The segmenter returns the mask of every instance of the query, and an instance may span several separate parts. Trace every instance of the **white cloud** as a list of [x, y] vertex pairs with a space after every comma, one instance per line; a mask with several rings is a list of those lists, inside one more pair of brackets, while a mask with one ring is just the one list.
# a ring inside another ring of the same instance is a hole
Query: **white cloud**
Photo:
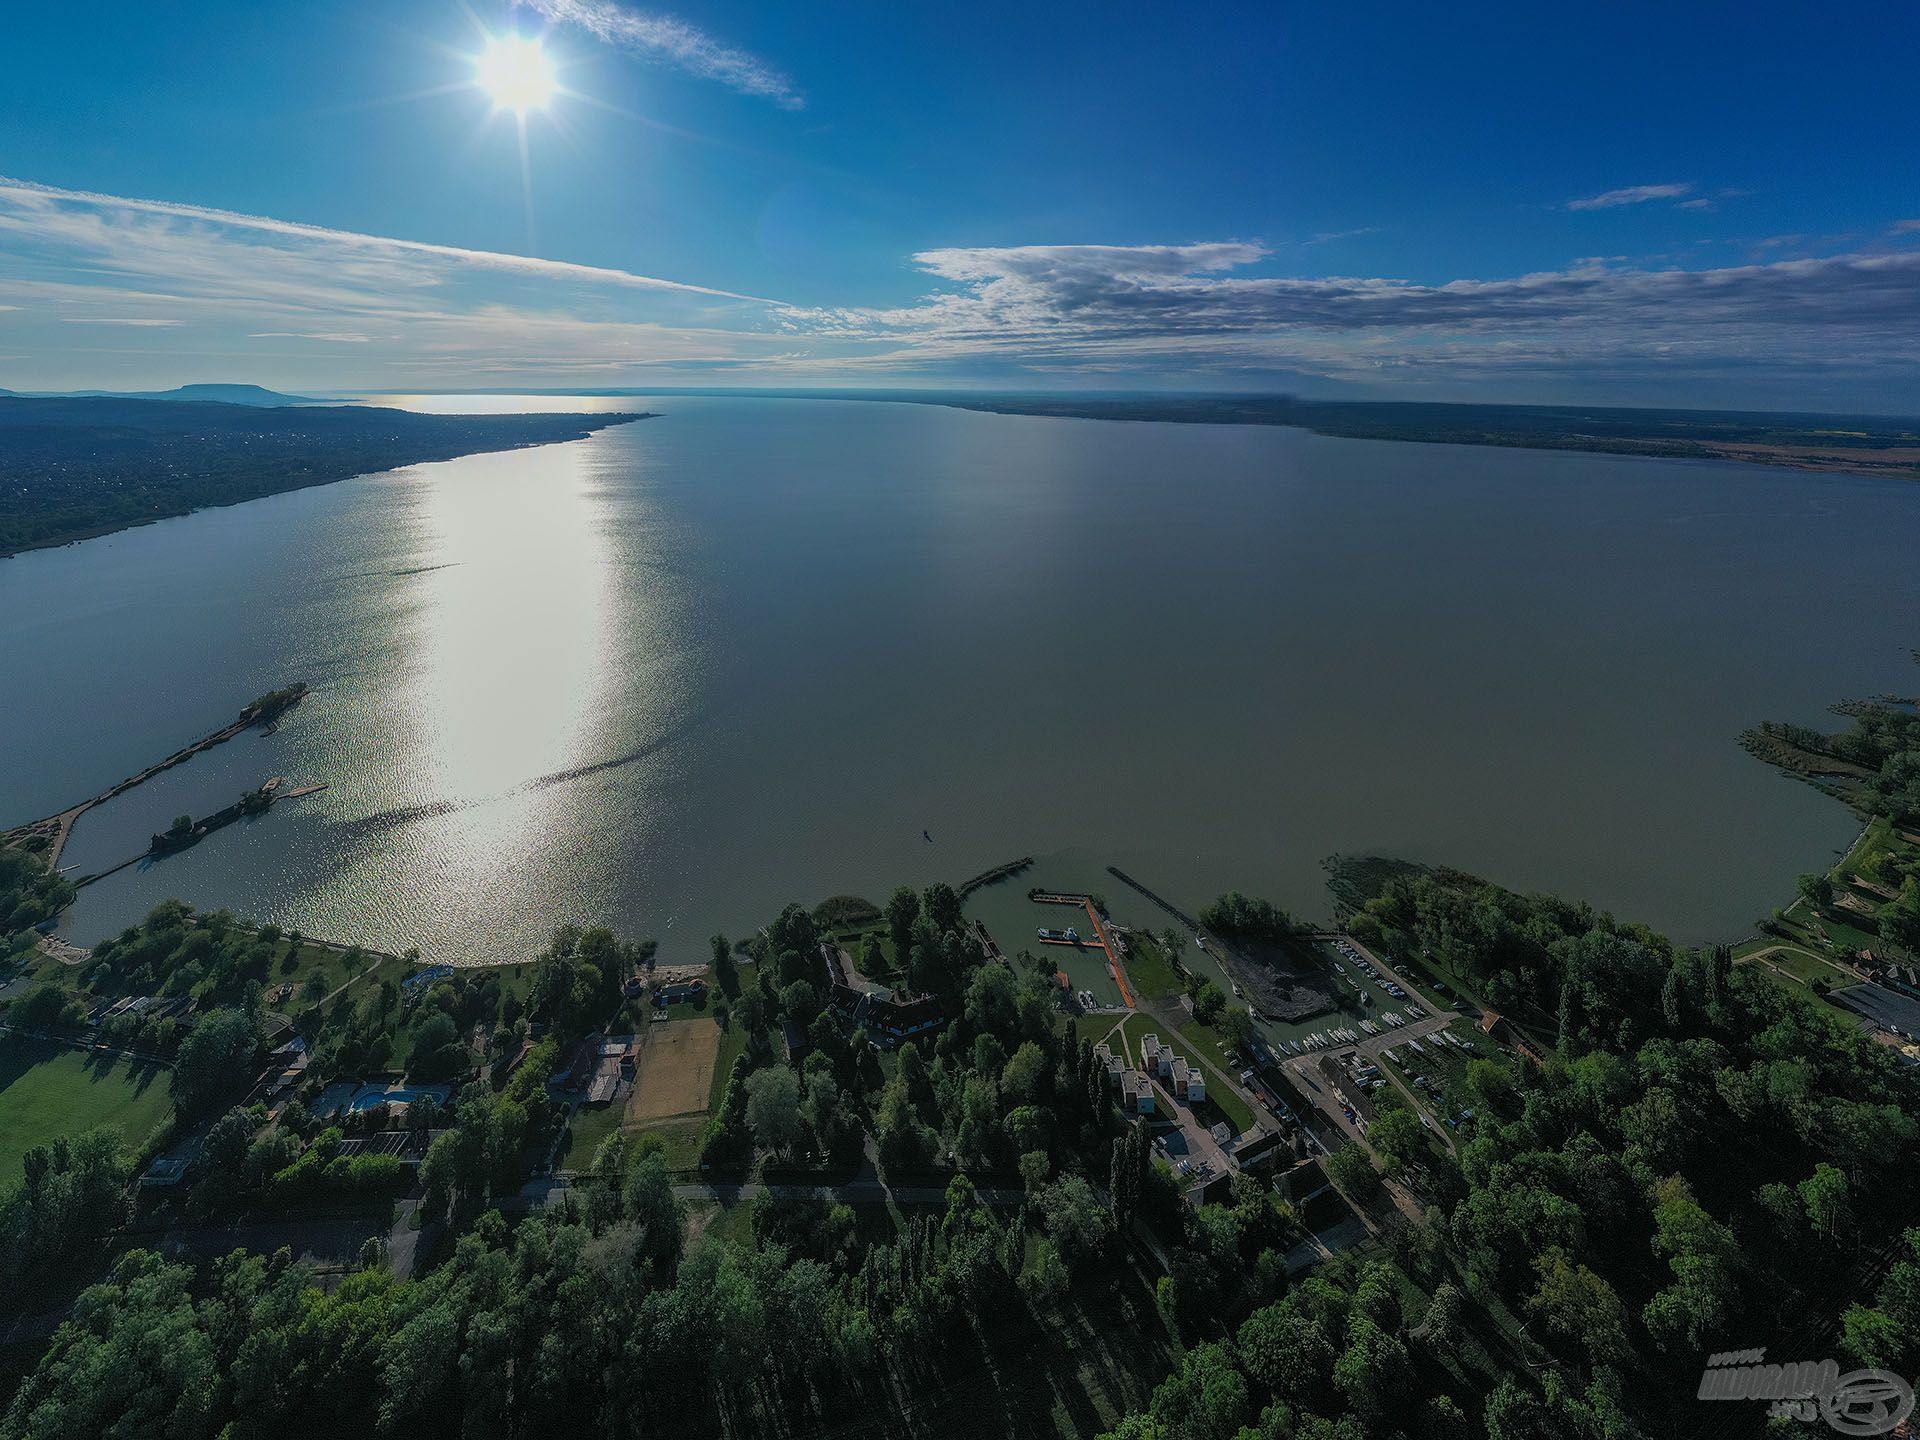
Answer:
[[630, 9], [606, 0], [512, 0], [557, 24], [574, 26], [615, 47], [646, 59], [671, 64], [698, 76], [713, 79], [741, 93], [766, 98], [787, 109], [801, 110], [805, 102], [786, 75], [766, 61], [726, 44], [675, 17]]
[[779, 319], [799, 330], [893, 345], [861, 362], [904, 370], [934, 370], [986, 356], [1031, 367], [1060, 364], [1156, 371], [1293, 369], [1358, 380], [1433, 378], [1460, 380], [1581, 369], [1667, 373], [1851, 373], [1883, 385], [1920, 372], [1920, 253], [1850, 254], [1710, 270], [1639, 269], [1601, 261], [1506, 279], [1417, 284], [1391, 279], [1259, 277], [1217, 274], [1264, 258], [1261, 247], [1233, 244], [1130, 248], [1079, 246], [931, 251], [914, 258], [933, 275], [959, 285], [904, 308], [782, 313]]
[[0, 200], [28, 217], [28, 225], [43, 234], [65, 222], [78, 238], [81, 229], [97, 229], [99, 217], [111, 214], [155, 216], [294, 240], [317, 241], [330, 247], [393, 256], [424, 256], [479, 268], [519, 274], [749, 300], [753, 297], [606, 268], [508, 253], [477, 250], [334, 229], [182, 203], [122, 197], [62, 189], [0, 176]]
[[1690, 194], [1695, 187], [1690, 183], [1670, 183], [1630, 186], [1567, 201], [1564, 208], [1571, 211], [1583, 211], [1609, 209], [1667, 199], [1677, 200]]
[[1920, 218], [1899, 220], [1889, 227], [1888, 233], [1892, 235], [1900, 235], [1920, 233]]
[[94, 386], [107, 374], [156, 388], [190, 379], [251, 380], [289, 390], [421, 385], [669, 382], [733, 372], [759, 383], [1028, 382], [1073, 373], [1156, 385], [1172, 379], [1315, 375], [1390, 390], [1443, 386], [1499, 399], [1546, 377], [1666, 386], [1677, 404], [1705, 377], [1729, 395], [1763, 384], [1791, 404], [1808, 384], [1847, 403], [1901, 409], [1920, 378], [1920, 248], [1832, 253], [1845, 237], [1811, 236], [1789, 259], [1699, 271], [1612, 256], [1522, 276], [1421, 283], [1377, 276], [1284, 276], [1268, 247], [1248, 239], [1142, 246], [1074, 245], [933, 248], [915, 256], [927, 293], [893, 306], [805, 308], [603, 268], [359, 234], [198, 207], [0, 182], [0, 294], [8, 354], [0, 384], [20, 390]]
[[1364, 226], [1345, 230], [1320, 232], [1312, 236], [1304, 243], [1310, 245], [1319, 245], [1347, 239], [1362, 237], [1378, 233], [1382, 227], [1376, 226]]

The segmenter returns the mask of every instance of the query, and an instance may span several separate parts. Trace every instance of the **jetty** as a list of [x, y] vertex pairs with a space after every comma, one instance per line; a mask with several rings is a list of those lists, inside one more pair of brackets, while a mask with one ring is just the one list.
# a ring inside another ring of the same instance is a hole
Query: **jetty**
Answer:
[[1030, 867], [1034, 861], [1031, 855], [1001, 864], [970, 878], [956, 888], [957, 897], [964, 899], [975, 890], [1011, 877]]
[[151, 835], [148, 849], [99, 872], [80, 877], [74, 882], [76, 889], [85, 887], [142, 861], [159, 858], [190, 847], [217, 830], [240, 819], [264, 813], [276, 803], [323, 791], [329, 787], [323, 782], [285, 789], [282, 777], [274, 776], [257, 789], [245, 792], [240, 800], [197, 821], [187, 816], [188, 824]]
[[75, 822], [89, 809], [111, 800], [201, 752], [228, 741], [255, 725], [263, 725], [270, 733], [282, 716], [308, 694], [307, 684], [298, 682], [260, 697], [245, 706], [235, 720], [92, 797], [58, 813], [8, 830], [0, 838], [11, 844], [31, 848], [37, 843], [45, 845], [47, 870], [55, 872]]

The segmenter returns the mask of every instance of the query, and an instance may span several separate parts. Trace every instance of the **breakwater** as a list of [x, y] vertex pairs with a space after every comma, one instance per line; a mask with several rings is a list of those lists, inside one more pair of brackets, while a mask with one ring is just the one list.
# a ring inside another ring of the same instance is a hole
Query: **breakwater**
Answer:
[[71, 834], [73, 825], [87, 810], [111, 800], [202, 752], [231, 739], [255, 725], [272, 727], [309, 692], [306, 683], [298, 682], [260, 697], [243, 708], [235, 720], [96, 795], [54, 815], [13, 828], [1, 836], [7, 843], [28, 848], [45, 847], [47, 869], [58, 870], [60, 856]]

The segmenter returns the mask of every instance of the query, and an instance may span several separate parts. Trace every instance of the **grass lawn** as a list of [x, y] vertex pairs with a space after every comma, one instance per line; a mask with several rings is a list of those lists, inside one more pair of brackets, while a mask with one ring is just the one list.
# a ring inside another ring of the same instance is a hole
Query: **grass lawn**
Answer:
[[606, 1138], [619, 1130], [622, 1106], [617, 1103], [595, 1107], [582, 1106], [575, 1110], [569, 1124], [570, 1138], [562, 1163], [563, 1168], [581, 1170], [588, 1168], [598, 1147]]
[[688, 1234], [749, 1245], [752, 1241], [753, 1204], [748, 1201], [737, 1201], [730, 1205], [698, 1201], [688, 1205]]
[[[882, 920], [854, 926], [836, 926], [822, 936], [845, 951], [859, 971], [870, 979], [891, 986], [897, 986], [904, 980], [886, 922]], [[866, 945], [869, 937], [876, 938], [884, 961], [877, 970], [869, 970], [866, 958]]]
[[1144, 999], [1156, 999], [1179, 995], [1185, 988], [1159, 940], [1135, 931], [1124, 963], [1129, 978], [1137, 994]]
[[736, 1021], [723, 1030], [715, 1060], [707, 1107], [710, 1114], [717, 1110], [736, 1058], [745, 1052], [748, 1042], [746, 1029]]
[[638, 1140], [650, 1138], [658, 1140], [668, 1168], [675, 1172], [693, 1172], [698, 1170], [705, 1125], [703, 1120], [676, 1119], [662, 1122], [655, 1126], [640, 1131], [634, 1138]]
[[158, 1067], [136, 1067], [127, 1061], [88, 1054], [68, 1047], [9, 1036], [0, 1040], [0, 1193], [12, 1187], [23, 1175], [22, 1156], [31, 1148], [106, 1125], [116, 1130], [129, 1146], [139, 1146], [167, 1116], [172, 1106], [166, 1072]]
[[1831, 986], [1854, 983], [1857, 977], [1842, 971], [1826, 961], [1808, 952], [1796, 949], [1782, 949], [1766, 954], [1760, 963], [1768, 964], [1790, 975], [1805, 985], [1810, 985], [1816, 980], [1822, 980]]
[[[1117, 1054], [1124, 1054], [1125, 1063], [1134, 1068], [1140, 1065], [1140, 1041], [1146, 1034], [1158, 1034], [1165, 1028], [1150, 1016], [1138, 1011], [1127, 1015], [1120, 1025], [1120, 1033], [1107, 1040]], [[1097, 1043], [1108, 1036], [1107, 1028], [1096, 1025], [1088, 1031], [1089, 1037]]]

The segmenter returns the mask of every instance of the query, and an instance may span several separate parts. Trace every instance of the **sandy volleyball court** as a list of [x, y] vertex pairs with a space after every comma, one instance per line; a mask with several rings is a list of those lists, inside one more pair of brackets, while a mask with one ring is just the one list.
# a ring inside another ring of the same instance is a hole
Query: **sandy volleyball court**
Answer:
[[706, 1111], [721, 1035], [720, 1029], [711, 1019], [703, 1018], [659, 1023], [645, 1027], [645, 1037], [633, 1093], [624, 1121], [630, 1127]]

